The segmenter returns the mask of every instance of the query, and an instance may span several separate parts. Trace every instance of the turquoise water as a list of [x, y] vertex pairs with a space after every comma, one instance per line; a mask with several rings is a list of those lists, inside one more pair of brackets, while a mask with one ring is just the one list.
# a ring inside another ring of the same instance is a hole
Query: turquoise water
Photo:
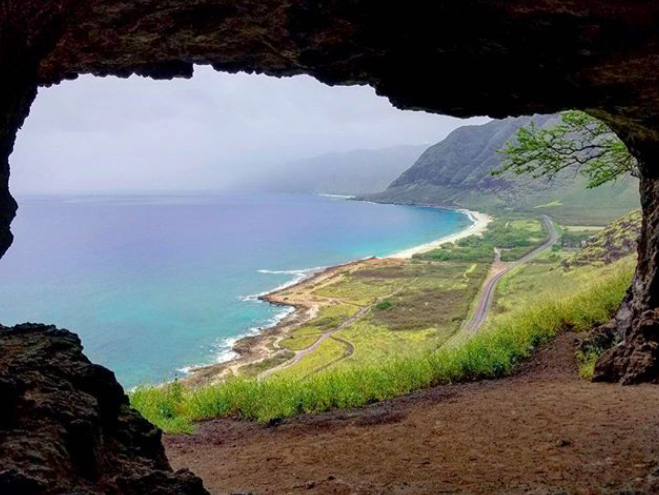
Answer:
[[370, 256], [383, 256], [460, 231], [472, 223], [465, 214], [450, 210], [364, 203], [336, 198], [295, 194], [19, 198], [20, 210], [13, 224], [15, 243], [0, 263], [0, 323], [8, 325], [31, 321], [55, 324], [79, 333], [89, 358], [111, 368], [127, 388], [140, 383], [157, 383], [174, 377], [189, 365], [208, 364], [231, 357], [230, 345], [236, 338], [277, 321], [287, 310], [259, 302], [254, 296], [305, 276], [307, 269], [332, 265]]

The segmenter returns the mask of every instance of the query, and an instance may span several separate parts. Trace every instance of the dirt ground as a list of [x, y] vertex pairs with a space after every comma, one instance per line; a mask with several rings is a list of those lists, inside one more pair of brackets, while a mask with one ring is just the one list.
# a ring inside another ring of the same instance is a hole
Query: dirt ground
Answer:
[[187, 467], [203, 478], [207, 489], [214, 495], [229, 493], [280, 494], [294, 493], [317, 494], [539, 494], [659, 493], [659, 387], [650, 385], [631, 387], [587, 383], [578, 377], [573, 345], [575, 334], [564, 334], [540, 353], [516, 377], [436, 388], [391, 401], [359, 409], [291, 419], [274, 426], [231, 420], [213, 420], [199, 425], [194, 436], [166, 436], [167, 453], [175, 468]]

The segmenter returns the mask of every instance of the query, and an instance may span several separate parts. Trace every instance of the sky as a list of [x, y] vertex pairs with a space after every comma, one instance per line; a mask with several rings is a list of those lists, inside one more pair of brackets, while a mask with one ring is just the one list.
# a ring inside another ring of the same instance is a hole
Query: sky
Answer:
[[398, 110], [368, 87], [329, 87], [308, 76], [279, 79], [260, 75], [218, 73], [208, 67], [197, 67], [191, 80], [156, 81], [135, 76], [127, 79], [86, 76], [49, 88], [42, 88], [18, 137], [10, 162], [12, 168], [11, 187], [14, 194], [223, 190], [242, 187], [275, 165], [285, 174], [286, 162], [331, 152], [358, 149], [376, 149], [409, 144], [435, 144], [460, 125], [487, 122], [485, 118], [464, 120], [422, 112]]

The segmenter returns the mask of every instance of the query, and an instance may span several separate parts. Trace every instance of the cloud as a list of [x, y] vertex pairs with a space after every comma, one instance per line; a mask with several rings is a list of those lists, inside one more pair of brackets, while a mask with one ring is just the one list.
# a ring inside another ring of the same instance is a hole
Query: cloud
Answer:
[[[207, 67], [198, 67], [192, 80], [156, 81], [135, 77], [127, 79], [84, 77], [41, 90], [23, 129], [19, 133], [15, 151], [11, 158], [12, 172], [11, 186], [16, 193], [221, 189], [244, 183], [276, 164], [328, 152], [437, 142], [466, 121], [448, 117], [395, 109], [369, 87], [328, 87], [307, 76], [279, 79], [258, 75], [218, 73]], [[469, 122], [485, 122], [481, 117]]]

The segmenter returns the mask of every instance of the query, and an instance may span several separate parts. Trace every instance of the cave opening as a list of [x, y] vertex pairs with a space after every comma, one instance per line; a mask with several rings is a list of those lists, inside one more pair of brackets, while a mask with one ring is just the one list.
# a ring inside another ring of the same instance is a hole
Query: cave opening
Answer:
[[[79, 333], [90, 358], [112, 369], [127, 388], [185, 376], [192, 366], [210, 364], [237, 356], [231, 347], [238, 338], [278, 320], [288, 311], [260, 303], [250, 297], [291, 281], [307, 268], [330, 265], [408, 247], [437, 228], [432, 218], [386, 214], [387, 209], [355, 204], [335, 208], [337, 219], [324, 214], [338, 201], [327, 198], [317, 205], [304, 195], [333, 194], [351, 195], [381, 192], [426, 149], [460, 125], [487, 122], [485, 118], [466, 120], [398, 110], [367, 87], [330, 87], [305, 76], [285, 80], [246, 74], [224, 74], [199, 66], [193, 79], [163, 82], [134, 77], [127, 79], [85, 77], [41, 91], [18, 138], [12, 158], [11, 189], [20, 206], [12, 227], [15, 241], [0, 263], [0, 321], [9, 326], [29, 321], [47, 322]], [[392, 231], [408, 232], [407, 237], [392, 236], [382, 223], [390, 221]], [[333, 243], [324, 230], [342, 239]], [[368, 215], [377, 227], [368, 229]], [[258, 209], [271, 210], [267, 219]]]
[[[617, 132], [639, 162], [643, 217], [638, 264], [629, 294], [609, 327], [620, 341], [597, 364], [596, 378], [630, 384], [659, 381], [659, 32], [656, 28], [659, 6], [656, 2], [512, 0], [451, 0], [444, 2], [387, 3], [362, 0], [347, 2], [324, 1], [230, 0], [112, 2], [107, 0], [38, 2], [8, 0], [0, 7], [0, 255], [13, 243], [10, 228], [17, 206], [9, 191], [9, 162], [17, 132], [26, 119], [38, 89], [86, 74], [128, 76], [136, 74], [158, 79], [192, 76], [193, 64], [211, 65], [216, 70], [234, 72], [241, 70], [279, 76], [307, 74], [327, 84], [369, 84], [399, 107], [464, 117], [479, 115], [499, 117], [580, 109], [603, 120]], [[173, 493], [206, 494], [199, 479], [186, 470], [172, 472], [157, 431], [130, 410], [121, 389], [109, 372], [88, 362], [75, 336], [50, 328], [27, 326], [4, 331], [0, 387], [5, 406], [0, 414], [3, 429], [1, 488], [11, 493]], [[588, 451], [581, 457], [568, 455], [579, 450], [579, 442], [547, 436], [546, 409], [538, 414], [540, 429], [530, 430], [515, 417], [503, 420], [508, 408], [493, 422], [463, 423], [470, 439], [461, 451], [453, 441], [431, 446], [448, 445], [447, 458], [460, 461], [429, 470], [427, 458], [396, 457], [392, 449], [378, 459], [387, 438], [358, 437], [351, 454], [361, 451], [365, 461], [340, 489], [355, 490], [374, 465], [394, 458], [386, 475], [390, 481], [402, 472], [422, 472], [411, 485], [395, 485], [395, 490], [428, 492], [456, 488], [437, 477], [458, 465], [468, 470], [461, 478], [475, 480], [470, 488], [513, 491], [530, 487], [543, 491], [556, 490], [538, 470], [538, 451], [551, 458], [568, 492], [580, 483], [585, 491], [614, 480], [627, 492], [625, 481], [656, 486], [656, 459], [623, 468], [602, 450], [589, 450], [600, 437], [620, 451], [656, 453], [649, 431], [657, 408], [647, 410], [636, 425], [632, 419], [656, 387], [605, 387], [613, 394], [609, 403], [590, 402], [589, 417], [577, 425]], [[502, 480], [501, 471], [474, 455], [473, 431], [499, 462], [501, 452], [516, 452], [532, 438], [543, 438], [537, 448], [505, 465], [512, 478]], [[431, 442], [426, 425], [442, 427], [446, 418], [430, 415], [400, 431], [404, 446], [416, 438]], [[309, 491], [338, 481], [335, 471], [323, 471], [321, 478], [284, 487]], [[351, 437], [365, 425], [399, 424], [405, 417], [385, 411], [350, 430]], [[217, 491], [223, 491], [231, 471], [215, 479]], [[527, 407], [532, 388], [522, 389], [520, 407]], [[491, 429], [503, 423], [502, 436], [492, 441]], [[393, 485], [374, 481], [377, 491], [391, 491]], [[594, 425], [613, 424], [606, 432], [588, 429]], [[640, 423], [644, 432], [636, 437], [628, 433]], [[324, 456], [342, 444], [317, 449]], [[587, 396], [597, 385], [575, 389]], [[560, 419], [573, 403], [549, 417]], [[263, 479], [263, 490], [273, 489], [272, 480]], [[236, 477], [255, 471], [253, 464]], [[412, 468], [409, 460], [418, 461], [419, 469]], [[591, 469], [584, 478], [583, 465]], [[461, 409], [453, 417], [465, 417]]]

